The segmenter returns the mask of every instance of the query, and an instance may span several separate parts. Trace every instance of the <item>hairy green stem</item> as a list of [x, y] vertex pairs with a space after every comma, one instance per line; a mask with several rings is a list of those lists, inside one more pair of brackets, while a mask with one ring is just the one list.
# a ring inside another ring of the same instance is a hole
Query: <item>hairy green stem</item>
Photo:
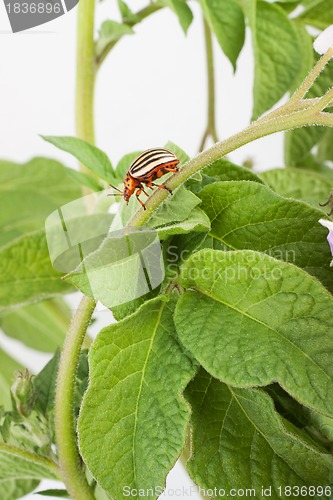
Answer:
[[314, 68], [310, 72], [298, 89], [294, 93], [288, 103], [292, 105], [292, 104], [304, 98], [316, 79], [330, 60], [333, 56], [333, 47], [331, 47], [318, 61]]
[[[95, 138], [94, 129], [94, 94], [96, 67], [95, 66], [94, 43], [94, 18], [95, 0], [80, 0], [78, 7], [77, 48], [77, 67], [76, 90], [76, 126], [77, 136], [89, 142], [94, 143]], [[91, 175], [91, 172], [83, 166], [80, 166], [82, 170]]]
[[207, 82], [208, 86], [207, 91], [207, 110], [208, 114], [207, 119], [207, 126], [200, 144], [199, 151], [203, 150], [207, 139], [210, 137], [212, 138], [214, 142], [218, 142], [218, 138], [216, 130], [215, 107], [215, 85], [214, 66], [213, 47], [212, 34], [208, 23], [204, 17], [203, 18], [204, 31], [205, 39], [206, 57], [207, 67]]
[[0, 453], [3, 453], [14, 456], [21, 459], [26, 460], [33, 463], [46, 469], [51, 473], [50, 476], [52, 476], [56, 479], [62, 480], [62, 475], [60, 470], [57, 464], [52, 460], [46, 457], [41, 456], [18, 447], [5, 443], [0, 443]]
[[[128, 20], [124, 19], [125, 23], [132, 27], [134, 26], [152, 14], [159, 10], [163, 8], [163, 5], [156, 3], [152, 3], [147, 6], [134, 14], [134, 20]], [[103, 51], [96, 61], [96, 69], [98, 70], [110, 52], [113, 48], [118, 42], [118, 40], [115, 40], [106, 45]]]
[[[250, 142], [276, 132], [284, 131], [308, 125], [322, 125], [333, 126], [333, 117], [328, 113], [323, 113], [313, 112], [310, 106], [298, 111], [284, 114], [273, 118], [255, 122], [241, 132], [217, 144], [186, 163], [179, 171], [169, 178], [165, 184], [169, 189], [173, 191], [198, 171], [229, 153]], [[166, 190], [158, 190], [150, 197], [146, 203], [146, 210], [140, 209], [134, 216], [128, 225], [132, 226], [139, 226], [145, 224], [153, 212], [169, 194]]]
[[74, 394], [76, 373], [83, 340], [95, 307], [95, 301], [89, 297], [83, 297], [77, 310], [74, 316], [67, 335], [60, 360], [56, 391], [55, 414], [56, 436], [58, 454], [60, 467], [62, 472], [62, 476], [68, 491], [73, 499], [82, 500], [94, 500], [94, 495], [86, 479], [83, 466], [77, 446], [76, 425], [76, 421], [74, 413]]
[[[83, 297], [71, 323], [64, 345], [60, 360], [56, 391], [55, 416], [56, 441], [62, 478], [71, 497], [78, 500], [94, 500], [94, 494], [86, 479], [84, 468], [77, 445], [76, 422], [74, 411], [75, 380], [78, 367], [80, 354], [85, 335], [95, 307], [95, 302], [93, 298]], [[77, 136], [92, 143], [94, 142], [94, 89], [96, 72], [94, 50], [94, 22], [95, 0], [80, 0], [78, 7], [77, 47], [77, 75], [76, 98], [76, 120]], [[82, 164], [81, 170], [91, 174]], [[91, 194], [86, 189], [83, 194]]]

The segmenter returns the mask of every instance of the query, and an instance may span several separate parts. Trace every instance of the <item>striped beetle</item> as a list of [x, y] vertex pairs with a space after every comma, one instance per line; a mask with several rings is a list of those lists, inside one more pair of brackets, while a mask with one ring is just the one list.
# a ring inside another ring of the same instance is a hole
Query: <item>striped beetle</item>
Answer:
[[168, 190], [171, 195], [172, 191], [166, 186], [162, 184], [159, 185], [152, 182], [169, 172], [177, 172], [178, 170], [177, 165], [179, 164], [179, 160], [176, 155], [167, 149], [159, 148], [152, 148], [141, 153], [131, 164], [128, 171], [125, 176], [124, 181], [124, 190], [122, 191], [111, 185], [112, 188], [120, 192], [112, 195], [117, 196], [122, 196], [127, 203], [134, 192], [139, 202], [146, 211], [146, 206], [139, 198], [142, 191], [148, 198], [149, 194], [144, 189], [143, 184], [151, 189], [155, 187]]

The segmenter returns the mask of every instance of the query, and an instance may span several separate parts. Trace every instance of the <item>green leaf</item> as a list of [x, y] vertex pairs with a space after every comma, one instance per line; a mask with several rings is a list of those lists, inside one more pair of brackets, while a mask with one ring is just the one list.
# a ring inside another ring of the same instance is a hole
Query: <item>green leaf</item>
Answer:
[[[60, 356], [60, 352], [58, 349], [52, 358], [44, 367], [33, 379], [33, 384], [36, 394], [35, 408], [47, 417], [53, 427], [55, 395]], [[79, 361], [79, 365], [76, 376], [75, 401], [75, 412], [77, 415], [81, 404], [82, 397], [87, 385], [88, 373], [87, 350], [82, 350]]]
[[331, 0], [315, 0], [309, 4], [307, 8], [299, 15], [297, 19], [301, 21], [306, 25], [312, 26], [321, 30], [323, 30], [333, 23], [333, 4]]
[[11, 480], [23, 479], [27, 480], [32, 479], [39, 480], [44, 478], [49, 479], [59, 479], [53, 469], [55, 469], [55, 464], [53, 464], [52, 470], [49, 466], [50, 460], [46, 459], [35, 454], [7, 444], [0, 442], [0, 493], [3, 482]]
[[[318, 145], [318, 148], [317, 157], [320, 162], [329, 161], [333, 162], [333, 132], [331, 128], [327, 128], [323, 136]], [[331, 169], [332, 175], [333, 177], [333, 169]]]
[[65, 498], [70, 498], [69, 493], [68, 494], [67, 490], [61, 489], [50, 489], [48, 490], [38, 491], [35, 493], [36, 495], [47, 496]]
[[25, 164], [17, 164], [0, 160], [0, 246], [27, 232], [40, 229], [44, 226], [46, 217], [59, 207], [72, 201], [82, 196], [81, 188], [67, 175], [71, 170], [56, 161], [45, 158], [35, 158]]
[[[109, 326], [101, 331], [95, 341], [89, 355], [90, 367], [90, 380], [88, 390], [85, 395], [78, 422], [79, 445], [83, 458], [93, 475], [102, 487], [114, 498], [123, 498], [125, 485], [129, 488], [163, 488], [167, 474], [175, 463], [184, 445], [190, 410], [181, 395], [183, 390], [195, 372], [194, 365], [180, 347], [176, 340], [172, 316], [174, 302], [161, 297], [148, 302], [133, 315], [117, 324]], [[144, 498], [156, 498], [155, 494], [147, 492]], [[131, 496], [135, 499], [140, 497], [136, 495]]]
[[118, 5], [122, 18], [125, 23], [127, 22], [133, 24], [134, 24], [140, 21], [140, 17], [134, 13], [132, 11], [128, 6], [123, 0], [118, 0]]
[[222, 181], [237, 181], [246, 180], [256, 182], [263, 183], [262, 179], [257, 175], [247, 168], [237, 165], [224, 158], [221, 158], [210, 165], [203, 170], [203, 173], [217, 180]]
[[245, 24], [243, 12], [236, 0], [223, 0], [223, 3], [219, 0], [200, 0], [205, 17], [216, 37], [223, 51], [230, 61], [235, 71], [236, 69], [236, 62], [245, 40]]
[[115, 176], [112, 165], [107, 155], [97, 147], [81, 139], [74, 137], [46, 136], [42, 136], [43, 139], [52, 144], [58, 148], [71, 154], [89, 169], [99, 177], [109, 182], [114, 182]]
[[0, 313], [15, 307], [52, 297], [71, 290], [67, 283], [63, 282], [60, 278], [61, 274], [55, 271], [51, 264], [46, 240], [44, 231], [40, 230], [20, 237], [0, 248]]
[[0, 375], [0, 406], [4, 406], [8, 410], [11, 406], [11, 402], [10, 389], [15, 377], [15, 372], [22, 369], [22, 366], [5, 352], [0, 348], [0, 368], [1, 366]]
[[89, 188], [93, 191], [99, 191], [103, 189], [103, 187], [101, 183], [100, 183], [94, 178], [90, 175], [84, 173], [73, 169], [68, 169], [66, 173], [71, 178], [81, 186], [85, 186]]
[[[325, 134], [326, 128], [324, 127], [313, 126], [296, 129], [285, 134], [285, 164], [289, 167], [298, 166], [303, 167], [302, 163], [311, 150]], [[333, 61], [331, 61], [319, 76], [305, 97], [312, 98], [321, 96], [332, 86], [333, 74]]]
[[180, 24], [185, 34], [186, 34], [189, 27], [192, 22], [193, 18], [193, 15], [191, 10], [187, 4], [185, 0], [166, 0], [166, 4], [172, 9], [177, 16]]
[[332, 187], [332, 181], [319, 173], [307, 170], [289, 168], [287, 169], [275, 169], [266, 171], [261, 174], [261, 176], [267, 184], [279, 194], [285, 197], [299, 199], [307, 202], [319, 210], [319, 204], [327, 200]]
[[271, 108], [290, 88], [300, 68], [298, 40], [297, 33], [292, 23], [288, 18], [287, 14], [277, 5], [258, 0], [256, 5], [255, 14], [251, 20], [250, 25], [252, 32], [253, 47], [255, 62], [255, 71], [253, 92], [254, 104], [253, 115], [252, 119], [255, 119]]
[[323, 214], [321, 210], [317, 210], [302, 202], [281, 197], [266, 186], [256, 183], [245, 181], [235, 181], [218, 183], [205, 187], [200, 194], [203, 201], [201, 209], [205, 211], [211, 220], [211, 230], [210, 235], [219, 242], [221, 249], [251, 249], [267, 253], [276, 258], [294, 263], [316, 277], [329, 288], [333, 291], [333, 274], [329, 268], [331, 256], [326, 239], [327, 234], [318, 223]]
[[201, 203], [200, 198], [190, 191], [181, 186], [177, 190], [162, 203], [152, 215], [148, 222], [148, 226], [152, 228], [158, 228], [162, 226], [177, 222], [181, 222], [185, 220], [190, 216], [197, 205]]
[[56, 382], [60, 357], [60, 352], [61, 351], [57, 350], [52, 358], [36, 376], [32, 379], [34, 388], [37, 395], [36, 403], [36, 407], [45, 415], [53, 410], [54, 406]]
[[97, 59], [102, 55], [106, 47], [111, 43], [117, 41], [125, 35], [132, 34], [134, 33], [133, 29], [128, 25], [123, 23], [119, 23], [115, 21], [108, 20], [103, 22], [99, 31], [99, 36], [96, 42], [95, 47], [95, 53]]
[[[306, 487], [302, 490], [308, 499], [309, 486], [316, 487], [330, 488], [333, 463], [332, 456], [299, 437], [295, 428], [286, 424], [276, 412], [272, 400], [264, 391], [256, 389], [234, 389], [220, 382], [201, 370], [186, 390], [186, 396], [192, 406], [192, 455], [187, 467], [193, 480], [202, 488], [232, 491], [232, 489], [247, 491], [247, 495], [257, 499], [267, 497], [277, 500], [288, 497], [284, 495], [284, 487], [290, 487], [294, 497], [301, 497], [296, 488]], [[318, 496], [316, 498], [331, 498], [331, 495]]]
[[13, 312], [3, 315], [0, 319], [0, 326], [6, 335], [21, 341], [31, 348], [46, 352], [54, 352], [56, 348], [62, 345], [67, 332], [71, 316], [71, 311], [67, 304], [60, 298], [56, 298], [51, 300], [29, 305], [18, 309]]
[[23, 497], [34, 490], [39, 484], [39, 480], [28, 480], [24, 479], [20, 480], [15, 480], [9, 479], [11, 480], [4, 480], [0, 482], [0, 492], [1, 500], [10, 500], [19, 499]]
[[[210, 221], [207, 215], [203, 211], [198, 208], [194, 208], [188, 218], [183, 221], [177, 222], [172, 222], [160, 227], [156, 227], [158, 234], [160, 239], [163, 240], [173, 235], [178, 234], [186, 234], [192, 231], [197, 232], [206, 232], [210, 230]], [[148, 225], [149, 228], [149, 222]]]
[[297, 267], [260, 253], [251, 251], [225, 252], [213, 250], [202, 250], [189, 258], [181, 269], [180, 283], [188, 289], [178, 301], [175, 317], [175, 323], [178, 335], [184, 346], [211, 375], [232, 386], [245, 388], [268, 385], [275, 381], [299, 402], [328, 416], [333, 416], [333, 366], [331, 362], [333, 351], [333, 322], [332, 317], [333, 297], [319, 282]]
[[313, 67], [315, 62], [314, 60], [313, 45], [313, 39], [304, 26], [294, 23], [293, 25], [295, 29], [297, 35], [299, 51], [299, 69], [297, 74], [290, 88], [290, 92], [293, 93], [300, 85]]

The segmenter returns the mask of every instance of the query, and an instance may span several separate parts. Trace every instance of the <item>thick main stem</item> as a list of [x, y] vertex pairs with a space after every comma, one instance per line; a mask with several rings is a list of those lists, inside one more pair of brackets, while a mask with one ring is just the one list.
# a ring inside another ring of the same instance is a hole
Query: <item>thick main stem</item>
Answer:
[[64, 345], [59, 366], [56, 394], [56, 404], [55, 402], [56, 414], [55, 418], [57, 447], [59, 458], [59, 463], [67, 489], [73, 499], [82, 500], [94, 500], [94, 495], [88, 484], [85, 476], [84, 469], [77, 446], [76, 431], [76, 421], [74, 413], [74, 393], [77, 368], [83, 340], [93, 312], [95, 307], [95, 301], [88, 297], [83, 297], [71, 323]]
[[[60, 360], [56, 391], [55, 414], [56, 441], [60, 468], [67, 489], [73, 499], [82, 500], [93, 500], [95, 496], [86, 479], [84, 468], [77, 445], [76, 420], [74, 412], [74, 405], [75, 383], [80, 354], [85, 335], [95, 307], [94, 299], [87, 297], [83, 297], [71, 323], [64, 345]], [[77, 136], [92, 143], [94, 142], [94, 91], [96, 70], [95, 66], [94, 45], [94, 22], [95, 0], [80, 0], [78, 7], [77, 48], [77, 74], [76, 97], [76, 122]], [[82, 164], [81, 170], [91, 174]]]
[[[89, 142], [94, 143], [95, 139], [94, 126], [94, 99], [95, 77], [96, 73], [94, 47], [94, 20], [95, 0], [80, 0], [78, 7], [77, 48], [77, 66], [76, 89], [76, 128], [77, 136]], [[92, 175], [83, 165], [81, 169]]]

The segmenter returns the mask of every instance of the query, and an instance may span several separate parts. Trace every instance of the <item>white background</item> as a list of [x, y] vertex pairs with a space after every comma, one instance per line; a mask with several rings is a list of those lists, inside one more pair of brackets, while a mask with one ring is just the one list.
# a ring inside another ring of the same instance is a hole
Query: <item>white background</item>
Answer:
[[[202, 22], [198, 6], [192, 1], [195, 18], [186, 38], [174, 14], [166, 9], [155, 14], [134, 29], [137, 34], [123, 38], [105, 62], [98, 76], [96, 91], [96, 141], [98, 146], [107, 152], [114, 165], [125, 154], [132, 151], [163, 145], [170, 139], [191, 155], [196, 154], [206, 123], [206, 74]], [[22, 33], [12, 34], [3, 3], [0, 3], [0, 158], [23, 163], [35, 156], [47, 156], [63, 160], [67, 165], [75, 167], [75, 161], [68, 155], [57, 150], [40, 138], [38, 134], [55, 135], [75, 135], [74, 125], [76, 9], [50, 23]], [[229, 62], [215, 42], [217, 106], [217, 124], [219, 139], [226, 138], [248, 125], [251, 116], [253, 73], [253, 62], [250, 37], [248, 32], [246, 43], [238, 61], [238, 70], [234, 76]], [[239, 164], [250, 157], [255, 163], [256, 171], [282, 165], [282, 135], [278, 134], [244, 147], [229, 156]], [[8, 342], [0, 334], [0, 345], [31, 369], [38, 371], [49, 358], [45, 355], [37, 355], [15, 341]], [[185, 498], [185, 494], [172, 490], [176, 488], [188, 487], [191, 483], [178, 463], [168, 478], [169, 493], [162, 498]], [[97, 5], [96, 30], [104, 19], [120, 19], [115, 0], [105, 0]], [[95, 333], [112, 319], [108, 313], [102, 310], [93, 328]], [[140, 0], [129, 0], [128, 4], [136, 11], [147, 4]], [[52, 483], [45, 481], [39, 489], [52, 487]], [[198, 494], [192, 493], [191, 500], [199, 498]], [[78, 297], [73, 297], [71, 303], [73, 307]], [[28, 495], [29, 499], [44, 498]]]

